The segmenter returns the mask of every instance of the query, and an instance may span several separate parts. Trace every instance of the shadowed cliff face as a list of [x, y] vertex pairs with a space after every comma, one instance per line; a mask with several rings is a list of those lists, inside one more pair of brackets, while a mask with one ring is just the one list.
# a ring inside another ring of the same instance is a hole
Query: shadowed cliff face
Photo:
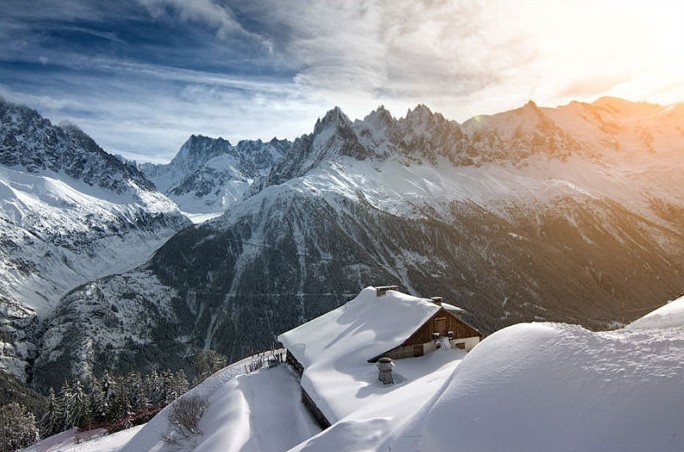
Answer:
[[[63, 369], [76, 373], [84, 337], [92, 337], [91, 356], [97, 367], [134, 368], [161, 364], [183, 366], [183, 356], [207, 346], [234, 360], [274, 345], [276, 335], [348, 301], [364, 286], [397, 283], [412, 294], [441, 297], [468, 310], [467, 319], [487, 333], [519, 321], [544, 320], [578, 323], [601, 330], [622, 318], [623, 303], [627, 321], [637, 317], [646, 300], [667, 299], [681, 285], [684, 256], [675, 250], [684, 250], [684, 237], [609, 202], [563, 199], [543, 209], [511, 211], [505, 219], [474, 204], [452, 204], [453, 222], [435, 218], [407, 219], [381, 212], [362, 202], [345, 199], [323, 200], [300, 195], [289, 195], [270, 200], [268, 208], [183, 231], [165, 244], [143, 270], [95, 282], [98, 292], [88, 285], [71, 293], [64, 301], [65, 305], [86, 306], [111, 314], [112, 309], [124, 314], [105, 317], [89, 335], [94, 318], [90, 311], [81, 312], [76, 308], [58, 314], [52, 323], [67, 326], [77, 337], [64, 334], [56, 348], [71, 351]], [[56, 363], [47, 359], [49, 349], [44, 350], [36, 368], [37, 383], [47, 385]], [[110, 339], [97, 331], [115, 327], [119, 333]], [[139, 281], [125, 293], [126, 279]], [[118, 336], [143, 339], [122, 342]]]

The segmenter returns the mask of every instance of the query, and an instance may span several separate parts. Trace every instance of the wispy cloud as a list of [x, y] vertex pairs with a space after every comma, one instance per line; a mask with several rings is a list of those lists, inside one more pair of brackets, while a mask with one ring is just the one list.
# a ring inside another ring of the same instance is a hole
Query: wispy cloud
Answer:
[[245, 29], [235, 17], [229, 5], [216, 3], [212, 0], [139, 0], [154, 18], [165, 18], [176, 15], [185, 21], [195, 22], [201, 25], [205, 25], [215, 30], [218, 37], [223, 39], [237, 34], [246, 38], [256, 40], [271, 51], [273, 45], [262, 36]]
[[361, 117], [381, 103], [399, 114], [420, 101], [456, 120], [512, 108], [532, 99], [544, 105], [557, 105], [573, 99], [588, 100], [607, 94], [661, 102], [681, 101], [684, 96], [684, 28], [679, 25], [684, 6], [675, 2], [540, 2], [371, 0], [319, 1], [129, 0], [110, 2], [4, 0], [0, 26], [0, 90], [11, 100], [27, 103], [58, 121], [65, 118], [80, 125], [106, 148], [138, 159], [169, 160], [187, 136], [195, 132], [237, 140], [243, 138], [295, 137], [310, 131], [316, 118], [337, 104], [351, 117]]

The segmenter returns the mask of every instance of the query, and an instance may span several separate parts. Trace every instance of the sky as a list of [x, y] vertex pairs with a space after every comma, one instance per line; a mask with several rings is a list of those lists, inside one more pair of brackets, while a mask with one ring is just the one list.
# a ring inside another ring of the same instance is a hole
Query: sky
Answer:
[[352, 119], [361, 118], [382, 104], [398, 118], [420, 102], [458, 122], [479, 114], [490, 114], [519, 107], [531, 99], [541, 106], [557, 106], [576, 100], [589, 102], [606, 95], [670, 105], [684, 100], [684, 1], [572, 1], [262, 0], [0, 0], [0, 97], [35, 108], [54, 123], [69, 122], [78, 125], [106, 150], [139, 161], [168, 162], [192, 133], [224, 138], [234, 143], [242, 139], [294, 138], [312, 131], [315, 120], [337, 105]]

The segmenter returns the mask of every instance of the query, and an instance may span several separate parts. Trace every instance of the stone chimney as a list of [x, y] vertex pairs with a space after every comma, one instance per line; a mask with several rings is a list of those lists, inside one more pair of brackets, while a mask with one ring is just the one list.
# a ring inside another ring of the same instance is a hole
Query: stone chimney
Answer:
[[394, 367], [394, 363], [392, 361], [389, 357], [383, 357], [378, 360], [377, 366], [379, 370], [379, 380], [385, 385], [392, 384], [395, 382], [393, 381], [392, 368]]
[[387, 291], [392, 290], [398, 290], [398, 286], [394, 285], [389, 285], [387, 286], [381, 286], [375, 287], [376, 292], [376, 296], [380, 297], [380, 296], [384, 295]]

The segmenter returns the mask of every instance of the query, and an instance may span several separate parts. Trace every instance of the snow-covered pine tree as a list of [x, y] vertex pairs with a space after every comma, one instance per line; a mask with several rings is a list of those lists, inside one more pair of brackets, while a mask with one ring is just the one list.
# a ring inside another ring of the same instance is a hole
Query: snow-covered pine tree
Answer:
[[50, 436], [60, 432], [64, 423], [64, 411], [59, 399], [56, 395], [53, 388], [50, 388], [43, 415], [40, 421], [40, 429], [43, 436]]
[[75, 424], [73, 417], [73, 395], [71, 391], [71, 387], [65, 379], [58, 396], [58, 403], [62, 410], [61, 425], [58, 431], [63, 431], [72, 428]]
[[108, 371], [105, 371], [102, 378], [103, 405], [104, 411], [104, 420], [109, 422], [117, 420], [114, 418], [112, 418], [112, 405], [113, 405], [117, 390], [117, 386], [115, 381], [110, 375]]
[[[118, 421], [126, 418], [132, 414], [132, 410], [129, 397], [128, 390], [122, 380], [122, 384], [118, 384], [114, 395], [110, 405], [107, 417], [107, 420], [112, 421]], [[126, 428], [131, 425], [125, 425], [122, 427]]]
[[149, 402], [148, 401], [147, 392], [141, 375], [137, 372], [134, 372], [127, 375], [125, 381], [125, 385], [128, 391], [131, 408], [133, 412], [139, 411], [147, 406]]
[[145, 383], [146, 393], [148, 400], [151, 405], [156, 406], [163, 402], [162, 386], [162, 382], [156, 369], [154, 367], [151, 372], [146, 376]]
[[105, 400], [105, 395], [102, 384], [98, 379], [91, 375], [86, 384], [86, 390], [89, 396], [90, 402], [90, 409], [92, 416], [92, 421], [95, 425], [105, 421], [107, 410], [107, 406]]
[[186, 375], [183, 369], [179, 369], [174, 376], [175, 380], [175, 390], [179, 397], [186, 393], [189, 389], [189, 383]]
[[217, 371], [223, 368], [227, 365], [227, 358], [213, 350], [202, 350], [196, 354], [193, 361], [193, 365], [195, 372], [195, 376], [193, 380], [193, 386], [195, 386]]
[[3, 451], [13, 451], [27, 447], [35, 443], [39, 438], [38, 428], [36, 424], [35, 417], [25, 406], [13, 402], [3, 406], [0, 410], [0, 438], [1, 446]]
[[162, 372], [161, 376], [162, 384], [162, 403], [166, 404], [170, 403], [181, 395], [177, 393], [177, 389], [174, 374], [169, 370], [167, 369]]
[[76, 427], [82, 428], [86, 427], [92, 423], [92, 416], [90, 399], [84, 390], [80, 380], [77, 379], [72, 386], [72, 390], [71, 390], [73, 399], [71, 406], [72, 411], [71, 416]]

